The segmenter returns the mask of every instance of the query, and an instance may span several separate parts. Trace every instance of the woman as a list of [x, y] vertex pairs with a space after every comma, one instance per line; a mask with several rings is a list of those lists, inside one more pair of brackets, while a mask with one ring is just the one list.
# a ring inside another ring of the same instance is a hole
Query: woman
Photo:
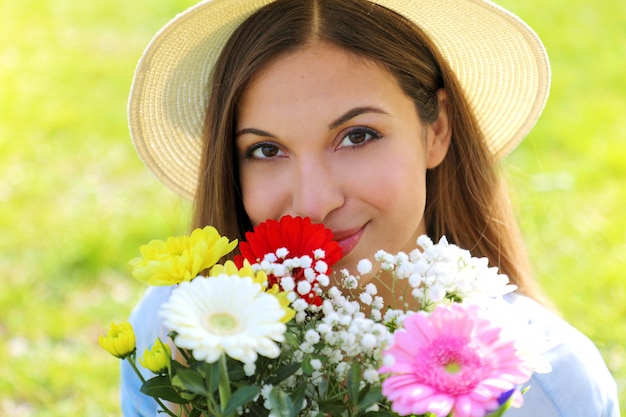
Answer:
[[[458, 2], [404, 2], [397, 0], [289, 0], [267, 1], [232, 0], [203, 2], [173, 20], [153, 39], [137, 69], [129, 106], [131, 133], [142, 159], [164, 183], [195, 202], [194, 226], [213, 225], [227, 237], [243, 239], [244, 233], [263, 220], [288, 214], [306, 216], [331, 228], [346, 254], [336, 267], [353, 269], [356, 262], [382, 248], [391, 252], [413, 248], [416, 236], [426, 233], [435, 240], [444, 235], [476, 256], [486, 257], [520, 288], [510, 301], [521, 305], [559, 344], [547, 354], [554, 371], [532, 378], [523, 408], [509, 411], [507, 415], [576, 416], [618, 416], [615, 385], [597, 350], [588, 339], [536, 302], [543, 300], [528, 271], [524, 247], [497, 170], [497, 162], [525, 136], [541, 112], [548, 94], [549, 68], [543, 47], [532, 31], [516, 17], [490, 3], [475, 0]], [[168, 287], [149, 291], [132, 316], [140, 351], [163, 332], [156, 318], [159, 305], [169, 296]], [[138, 392], [138, 383], [128, 368], [123, 368], [122, 403], [125, 415], [154, 415], [157, 406]]]

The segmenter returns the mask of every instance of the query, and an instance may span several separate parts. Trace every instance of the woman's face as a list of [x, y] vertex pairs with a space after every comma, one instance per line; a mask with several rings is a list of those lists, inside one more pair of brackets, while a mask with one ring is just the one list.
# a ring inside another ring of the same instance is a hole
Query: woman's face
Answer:
[[379, 248], [392, 252], [413, 250], [417, 236], [426, 232], [424, 221], [426, 170], [440, 164], [450, 143], [444, 92], [439, 93], [441, 111], [438, 121], [426, 126], [420, 121], [413, 102], [407, 97], [389, 72], [372, 62], [325, 43], [316, 42], [297, 52], [282, 56], [269, 64], [251, 81], [242, 98], [237, 119], [236, 140], [244, 207], [254, 225], [269, 219], [279, 219], [282, 215], [306, 216], [330, 229], [344, 250], [344, 257], [335, 269], [347, 268], [353, 271], [356, 264], [361, 258], [371, 258]]

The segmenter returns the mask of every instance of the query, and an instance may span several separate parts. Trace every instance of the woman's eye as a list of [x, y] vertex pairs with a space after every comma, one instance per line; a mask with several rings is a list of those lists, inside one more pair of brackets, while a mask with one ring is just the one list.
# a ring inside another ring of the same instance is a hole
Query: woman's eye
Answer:
[[250, 147], [246, 153], [246, 158], [253, 159], [267, 159], [276, 157], [281, 155], [283, 153], [278, 146], [274, 144], [270, 143], [260, 143]]
[[347, 147], [353, 147], [358, 146], [364, 144], [369, 141], [381, 138], [381, 135], [373, 129], [362, 127], [358, 127], [350, 130], [342, 139], [338, 147], [338, 148]]

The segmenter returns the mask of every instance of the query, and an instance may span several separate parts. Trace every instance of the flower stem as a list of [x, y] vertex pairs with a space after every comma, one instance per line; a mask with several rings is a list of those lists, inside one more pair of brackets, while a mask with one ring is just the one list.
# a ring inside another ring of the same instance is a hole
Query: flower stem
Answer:
[[137, 367], [135, 361], [135, 354], [133, 353], [128, 357], [126, 358], [128, 362], [131, 366], [141, 381], [143, 383], [147, 382]]
[[226, 361], [226, 355], [223, 353], [219, 361], [220, 371], [220, 380], [218, 385], [218, 389], [220, 401], [220, 407], [222, 411], [225, 409], [231, 396], [230, 381], [228, 375], [228, 369]]
[[[141, 380], [142, 384], [146, 382], [146, 380], [141, 373], [137, 367], [137, 366], [135, 362], [135, 354], [133, 354], [126, 358], [126, 359], [129, 363], [139, 378]], [[169, 408], [165, 406], [159, 398], [155, 397], [153, 397], [157, 403], [162, 409], [167, 414], [172, 417], [178, 417], [178, 416], [169, 410]]]

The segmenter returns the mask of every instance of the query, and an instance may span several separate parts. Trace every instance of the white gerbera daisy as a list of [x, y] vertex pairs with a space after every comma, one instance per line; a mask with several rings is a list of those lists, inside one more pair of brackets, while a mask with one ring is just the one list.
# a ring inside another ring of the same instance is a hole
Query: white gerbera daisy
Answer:
[[177, 333], [174, 343], [179, 347], [191, 350], [194, 358], [212, 363], [218, 360], [224, 353], [233, 358], [245, 363], [255, 362], [258, 354], [271, 358], [277, 357], [281, 351], [276, 343], [284, 341], [285, 324], [280, 322], [285, 312], [276, 297], [263, 291], [260, 285], [255, 283], [248, 277], [231, 276], [224, 274], [212, 278], [199, 277], [190, 282], [185, 282], [173, 291], [168, 301], [162, 305], [160, 313], [166, 328]]

